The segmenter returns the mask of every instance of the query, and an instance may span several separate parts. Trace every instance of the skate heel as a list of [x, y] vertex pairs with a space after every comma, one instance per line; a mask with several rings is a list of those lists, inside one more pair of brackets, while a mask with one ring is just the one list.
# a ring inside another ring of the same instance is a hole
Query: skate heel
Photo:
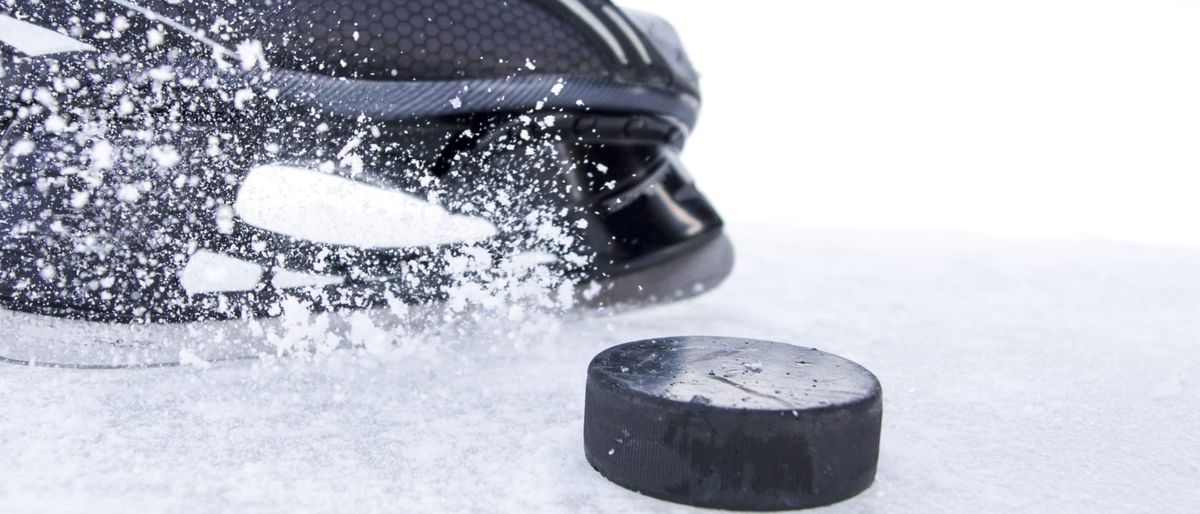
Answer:
[[688, 132], [685, 126], [660, 117], [583, 115], [573, 120], [571, 133], [575, 142], [568, 146], [576, 165], [573, 180], [579, 187], [576, 201], [589, 206], [584, 234], [585, 246], [594, 256], [593, 264], [601, 276], [610, 277], [602, 283], [600, 294], [585, 299], [589, 304], [642, 303], [673, 299], [695, 295], [716, 286], [731, 272], [734, 259], [731, 245], [723, 234], [723, 222], [705, 196], [698, 190], [678, 156]]

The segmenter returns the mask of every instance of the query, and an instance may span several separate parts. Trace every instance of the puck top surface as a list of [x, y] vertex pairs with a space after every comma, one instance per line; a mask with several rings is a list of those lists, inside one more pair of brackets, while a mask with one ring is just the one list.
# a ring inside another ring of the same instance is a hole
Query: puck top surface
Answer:
[[869, 371], [852, 361], [814, 349], [773, 342], [732, 338], [700, 337], [682, 337], [659, 339], [626, 344], [609, 349], [596, 357], [589, 372], [593, 379], [602, 380], [653, 399], [709, 405], [718, 408], [761, 410], [803, 410], [860, 401], [878, 391], [879, 383]]
[[585, 407], [584, 436], [586, 458], [596, 470], [617, 484], [657, 498], [691, 505], [743, 510], [779, 510], [825, 505], [846, 499], [866, 489], [873, 482], [878, 456], [882, 409], [882, 390], [876, 377], [857, 363], [814, 349], [767, 341], [716, 337], [669, 337], [622, 344], [599, 353], [589, 365]]

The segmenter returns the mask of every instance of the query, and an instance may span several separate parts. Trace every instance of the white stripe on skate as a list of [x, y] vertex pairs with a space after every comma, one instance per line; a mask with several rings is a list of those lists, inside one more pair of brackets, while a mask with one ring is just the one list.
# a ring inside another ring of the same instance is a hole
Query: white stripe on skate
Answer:
[[89, 51], [97, 50], [93, 46], [48, 28], [40, 26], [4, 15], [0, 15], [0, 41], [14, 48], [22, 54], [33, 57], [58, 53]]
[[252, 169], [241, 185], [234, 209], [243, 222], [267, 230], [314, 242], [370, 248], [426, 247], [453, 243], [478, 241], [493, 237], [497, 232], [496, 227], [486, 219], [451, 213], [441, 206], [405, 192], [384, 189], [315, 170], [283, 165], [266, 165]]
[[642, 60], [646, 64], [652, 64], [652, 58], [645, 44], [636, 31], [614, 7], [606, 5], [602, 9], [605, 14], [616, 24], [634, 46]]
[[114, 3], [134, 11], [142, 14], [152, 21], [158, 21], [179, 31], [213, 48], [214, 52], [220, 55], [235, 55], [234, 51], [218, 42], [206, 36], [202, 33], [168, 17], [157, 13], [127, 0], [108, 0]]
[[572, 12], [575, 16], [588, 25], [592, 30], [596, 34], [601, 38], [621, 63], [626, 65], [629, 64], [629, 60], [622, 46], [614, 34], [608, 30], [601, 20], [577, 0], [559, 0], [559, 2]]

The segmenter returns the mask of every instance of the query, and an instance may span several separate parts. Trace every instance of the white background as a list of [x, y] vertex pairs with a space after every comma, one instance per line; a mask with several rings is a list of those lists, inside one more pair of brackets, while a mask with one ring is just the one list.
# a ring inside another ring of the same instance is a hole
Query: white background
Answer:
[[660, 14], [674, 23], [702, 74], [705, 105], [700, 124], [684, 156], [703, 189], [730, 222], [783, 220], [791, 224], [967, 231], [1025, 237], [1078, 237], [1200, 246], [1200, 2], [1183, 0], [827, 1], [732, 1], [624, 0], [624, 6]]

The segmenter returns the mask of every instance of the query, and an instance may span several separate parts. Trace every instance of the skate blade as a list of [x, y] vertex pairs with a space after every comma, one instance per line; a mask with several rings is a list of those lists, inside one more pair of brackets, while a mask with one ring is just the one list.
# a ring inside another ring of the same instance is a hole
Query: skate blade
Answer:
[[[23, 365], [85, 369], [141, 368], [186, 365], [208, 366], [213, 363], [277, 356], [296, 351], [312, 351], [313, 347], [328, 349], [353, 347], [352, 327], [365, 317], [375, 330], [393, 333], [417, 333], [445, 320], [449, 315], [444, 305], [406, 306], [402, 314], [386, 308], [314, 314], [300, 320], [291, 317], [170, 324], [111, 324], [54, 317], [0, 309], [0, 362]], [[581, 285], [577, 293], [577, 307], [570, 313], [584, 316], [622, 311], [651, 304], [677, 301], [700, 294], [717, 286], [733, 269], [733, 249], [725, 235], [718, 235], [693, 250], [652, 266], [607, 280]], [[300, 349], [291, 345], [298, 337], [309, 342]]]
[[276, 320], [201, 322], [190, 324], [110, 324], [60, 318], [0, 309], [0, 360], [14, 364], [90, 369], [153, 367], [177, 365], [181, 362], [207, 363], [252, 358], [274, 351], [265, 344], [265, 337], [255, 337]]

